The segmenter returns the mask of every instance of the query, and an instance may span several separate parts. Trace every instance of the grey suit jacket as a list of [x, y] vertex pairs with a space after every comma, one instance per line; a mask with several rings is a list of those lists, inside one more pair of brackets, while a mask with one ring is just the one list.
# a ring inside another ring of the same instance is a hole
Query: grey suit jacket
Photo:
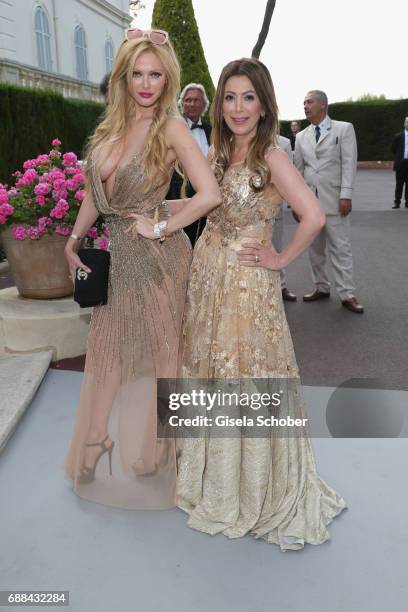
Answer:
[[290, 160], [293, 161], [293, 152], [291, 146], [290, 140], [287, 138], [283, 136], [279, 135], [278, 138], [278, 144], [281, 149], [286, 152]]
[[294, 155], [294, 164], [303, 176], [308, 185], [317, 196], [325, 213], [329, 215], [339, 215], [339, 199], [352, 199], [357, 167], [357, 147], [354, 129], [351, 123], [328, 119], [328, 130], [320, 136], [319, 143], [316, 143], [314, 126], [310, 125], [305, 129], [297, 134]]

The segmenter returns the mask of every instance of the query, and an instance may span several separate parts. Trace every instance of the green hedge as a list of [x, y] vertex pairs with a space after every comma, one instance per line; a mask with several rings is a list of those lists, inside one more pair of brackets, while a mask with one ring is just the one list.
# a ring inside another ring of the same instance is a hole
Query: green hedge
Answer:
[[0, 84], [0, 124], [1, 128], [0, 149], [0, 182], [9, 182], [11, 173], [20, 168], [25, 160], [35, 157], [40, 153], [48, 152], [51, 148], [51, 139], [58, 137], [62, 142], [62, 151], [73, 151], [81, 158], [84, 145], [89, 135], [94, 129], [103, 110], [103, 105], [95, 102], [67, 99], [57, 93], [45, 90], [31, 89], [5, 84]]
[[[394, 134], [403, 130], [404, 119], [408, 114], [408, 99], [400, 100], [380, 100], [336, 103], [329, 105], [329, 114], [331, 118], [352, 123], [356, 131], [359, 160], [364, 161], [392, 160], [391, 144]], [[281, 121], [281, 133], [287, 136], [290, 132], [290, 121]], [[302, 128], [309, 123], [302, 119]]]
[[[81, 157], [86, 140], [96, 125], [103, 110], [103, 105], [93, 102], [68, 99], [54, 92], [42, 90], [24, 88], [6, 84], [0, 84], [0, 182], [8, 182], [13, 171], [21, 167], [24, 161], [50, 149], [52, 139], [56, 137], [61, 139], [64, 151], [73, 151]], [[335, 103], [329, 106], [329, 113], [332, 118], [353, 123], [357, 136], [360, 160], [391, 160], [392, 156], [390, 148], [392, 139], [395, 133], [403, 129], [403, 120], [408, 114], [408, 99], [404, 100], [395, 100]], [[284, 136], [290, 133], [290, 121], [281, 121], [281, 131]], [[308, 121], [302, 120], [302, 126], [306, 127]], [[205, 78], [195, 78], [203, 83]], [[203, 71], [207, 67], [204, 60]]]

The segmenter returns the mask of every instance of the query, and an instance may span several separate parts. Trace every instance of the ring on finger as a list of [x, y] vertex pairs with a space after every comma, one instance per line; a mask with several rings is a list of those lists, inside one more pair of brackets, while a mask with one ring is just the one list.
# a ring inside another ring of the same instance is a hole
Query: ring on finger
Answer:
[[260, 259], [258, 254], [256, 254], [255, 257], [255, 262], [258, 263]]

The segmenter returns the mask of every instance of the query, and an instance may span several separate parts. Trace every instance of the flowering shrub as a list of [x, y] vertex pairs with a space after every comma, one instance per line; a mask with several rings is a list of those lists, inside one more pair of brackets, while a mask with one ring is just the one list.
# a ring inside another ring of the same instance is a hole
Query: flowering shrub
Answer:
[[[0, 228], [12, 224], [12, 234], [15, 239], [20, 240], [28, 239], [35, 240], [39, 239], [42, 235], [55, 233], [64, 236], [70, 235], [85, 193], [84, 188], [84, 177], [81, 166], [75, 154], [71, 152], [61, 153], [61, 141], [57, 138], [52, 141], [52, 150], [47, 154], [39, 154], [36, 159], [26, 160], [23, 165], [23, 172], [17, 171], [13, 174], [14, 180], [14, 186], [8, 187], [0, 183]], [[108, 230], [104, 226], [100, 217], [94, 227], [90, 228], [87, 237], [88, 243], [93, 244], [94, 240], [98, 239], [98, 247], [108, 249]]]

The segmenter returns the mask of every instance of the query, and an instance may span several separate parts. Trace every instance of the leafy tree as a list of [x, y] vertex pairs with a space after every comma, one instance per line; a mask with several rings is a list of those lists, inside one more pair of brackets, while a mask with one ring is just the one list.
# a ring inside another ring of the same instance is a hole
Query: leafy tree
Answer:
[[145, 6], [142, 1], [143, 0], [129, 0], [129, 6], [130, 12], [133, 18], [135, 18], [140, 10], [145, 8]]
[[180, 62], [182, 71], [182, 87], [191, 82], [201, 83], [205, 87], [208, 97], [212, 98], [214, 94], [214, 86], [208, 68], [200, 38], [193, 7], [192, 0], [156, 0], [153, 13], [152, 27], [168, 31]]
[[383, 94], [378, 94], [380, 95], [368, 93], [364, 93], [357, 98], [356, 101], [361, 102], [366, 102], [381, 101], [386, 100], [386, 96]]

